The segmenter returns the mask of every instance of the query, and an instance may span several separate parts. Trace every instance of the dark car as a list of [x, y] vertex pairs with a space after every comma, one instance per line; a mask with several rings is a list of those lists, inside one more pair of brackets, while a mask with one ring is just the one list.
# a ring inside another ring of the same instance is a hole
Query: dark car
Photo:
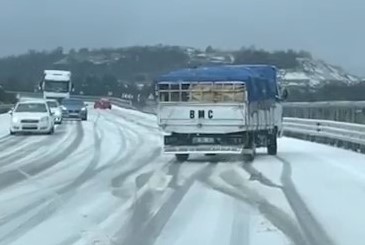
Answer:
[[95, 101], [94, 106], [95, 109], [111, 109], [112, 107], [111, 103], [109, 99], [103, 99], [105, 98], [101, 99], [97, 101]]
[[88, 113], [86, 104], [82, 100], [78, 99], [64, 99], [62, 102], [62, 117], [65, 118], [76, 119], [80, 119], [84, 121], [87, 120]]

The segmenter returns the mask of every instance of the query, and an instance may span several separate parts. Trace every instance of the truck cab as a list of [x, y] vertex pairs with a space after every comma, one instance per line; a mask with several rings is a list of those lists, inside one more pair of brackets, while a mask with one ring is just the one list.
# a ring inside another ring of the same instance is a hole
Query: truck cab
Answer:
[[156, 94], [158, 98], [158, 124], [165, 133], [164, 140], [164, 153], [175, 154], [179, 161], [186, 161], [190, 154], [196, 153], [207, 154], [241, 154], [252, 160], [255, 153], [255, 148], [264, 146], [268, 148], [269, 154], [275, 155], [277, 151], [277, 137], [282, 117], [279, 102], [276, 98], [277, 92], [275, 87], [270, 85], [271, 81], [266, 77], [259, 74], [255, 69], [239, 66], [227, 66], [225, 67], [202, 67], [194, 69], [184, 69], [171, 72], [160, 77], [156, 84]]
[[69, 98], [70, 94], [73, 90], [73, 85], [71, 79], [71, 72], [69, 71], [55, 70], [45, 70], [44, 72], [44, 76], [39, 86], [41, 91], [43, 91], [43, 95], [44, 99], [55, 99], [60, 102], [65, 98]]

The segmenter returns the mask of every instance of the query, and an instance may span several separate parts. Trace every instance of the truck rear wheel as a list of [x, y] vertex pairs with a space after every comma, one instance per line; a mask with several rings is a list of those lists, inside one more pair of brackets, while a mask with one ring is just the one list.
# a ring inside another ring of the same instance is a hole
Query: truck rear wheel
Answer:
[[189, 154], [176, 154], [176, 156], [175, 154], [177, 161], [182, 162], [184, 162], [188, 160], [189, 156]]
[[252, 162], [254, 160], [256, 153], [255, 135], [253, 133], [249, 133], [251, 134], [248, 134], [248, 140], [245, 147], [244, 146], [243, 158], [244, 162]]
[[269, 155], [277, 155], [277, 137], [276, 133], [272, 133], [274, 134], [270, 134], [268, 137], [267, 147], [267, 151]]

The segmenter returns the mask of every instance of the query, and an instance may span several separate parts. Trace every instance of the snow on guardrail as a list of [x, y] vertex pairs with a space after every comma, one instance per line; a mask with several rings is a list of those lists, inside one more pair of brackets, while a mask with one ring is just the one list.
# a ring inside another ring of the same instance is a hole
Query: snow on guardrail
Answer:
[[[73, 98], [77, 98], [81, 99], [85, 101], [92, 102], [100, 99], [101, 98], [108, 98], [111, 102], [111, 103], [121, 107], [133, 109], [135, 109], [130, 100], [128, 100], [112, 97], [93, 96], [75, 95], [70, 96]], [[42, 94], [38, 93], [24, 92], [19, 92], [17, 97], [40, 98], [42, 97]], [[0, 113], [5, 113], [11, 109], [14, 105], [10, 104], [0, 104]]]
[[129, 100], [122, 99], [113, 97], [109, 97], [95, 96], [91, 96], [75, 95], [70, 96], [73, 98], [77, 98], [81, 99], [85, 101], [92, 102], [100, 99], [101, 98], [108, 98], [112, 104], [116, 104], [115, 105], [127, 108], [133, 108], [132, 102]]
[[339, 146], [343, 146], [357, 150], [365, 151], [365, 125], [333, 121], [325, 120], [310, 119], [294, 118], [284, 118], [284, 134], [288, 136], [303, 138]]
[[[365, 151], [365, 125], [359, 124], [340, 122], [327, 120], [313, 119], [292, 118], [284, 118], [284, 133], [286, 136], [299, 138], [307, 140], [316, 141], [339, 146], [343, 146], [357, 150]], [[148, 113], [155, 114], [156, 112], [155, 104], [148, 104], [142, 108], [138, 108], [133, 105], [132, 101], [113, 97], [105, 97], [110, 100], [112, 104], [122, 107], [142, 111]], [[89, 102], [93, 102], [103, 97], [100, 96], [71, 95], [74, 98], [79, 98]], [[0, 113], [6, 112], [11, 109], [12, 105], [0, 105]], [[34, 93], [18, 93], [21, 96], [37, 97], [38, 94]]]

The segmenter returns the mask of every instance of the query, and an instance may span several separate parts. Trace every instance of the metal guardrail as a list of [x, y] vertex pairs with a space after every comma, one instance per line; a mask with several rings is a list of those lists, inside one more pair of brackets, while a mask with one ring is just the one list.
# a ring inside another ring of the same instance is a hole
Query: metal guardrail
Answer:
[[317, 101], [315, 102], [284, 102], [283, 105], [284, 108], [294, 107], [295, 108], [306, 108], [310, 107], [315, 108], [315, 107], [319, 108], [334, 107], [342, 107], [346, 108], [351, 107], [365, 107], [365, 101]]
[[[346, 146], [350, 148], [359, 149], [365, 152], [365, 125], [352, 123], [339, 122], [335, 121], [314, 119], [292, 118], [285, 117], [284, 120], [284, 134], [288, 136], [326, 143], [341, 146]], [[105, 97], [110, 100], [112, 104], [122, 107], [132, 109], [139, 110], [147, 113], [156, 114], [156, 108], [154, 104], [149, 104], [142, 108], [134, 106], [131, 101], [113, 97]], [[79, 98], [89, 102], [92, 102], [103, 97], [100, 96], [93, 96], [73, 95], [72, 98]], [[0, 105], [0, 113], [7, 112], [14, 105]], [[38, 97], [40, 94], [32, 93], [19, 93], [21, 96]]]
[[342, 146], [356, 150], [365, 151], [365, 125], [359, 124], [341, 122], [325, 120], [308, 119], [296, 118], [284, 118], [284, 133], [285, 135], [304, 139], [313, 141], [317, 141], [333, 145]]
[[131, 101], [117, 98], [113, 97], [92, 96], [74, 95], [72, 95], [72, 98], [78, 98], [88, 102], [92, 102], [100, 99], [101, 98], [108, 98], [112, 104], [126, 108], [129, 108], [133, 109], [134, 107]]
[[[92, 102], [100, 99], [101, 98], [108, 98], [111, 102], [111, 103], [121, 107], [133, 109], [138, 109], [133, 106], [131, 101], [117, 98], [113, 97], [97, 96], [91, 96], [75, 95], [70, 96], [73, 98], [78, 98], [88, 102]], [[19, 92], [21, 93], [18, 93], [19, 97], [39, 98], [42, 98], [42, 94], [38, 93], [23, 92]], [[5, 113], [11, 109], [14, 105], [10, 104], [11, 105], [4, 105], [0, 104], [0, 113]]]

